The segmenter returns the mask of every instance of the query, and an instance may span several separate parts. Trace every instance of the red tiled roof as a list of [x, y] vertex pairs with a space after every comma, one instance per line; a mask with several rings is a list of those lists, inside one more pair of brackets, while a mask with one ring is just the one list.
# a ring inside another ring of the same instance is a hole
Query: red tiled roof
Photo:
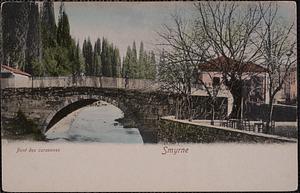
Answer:
[[218, 72], [223, 71], [232, 72], [230, 71], [249, 72], [265, 72], [268, 70], [267, 69], [263, 67], [252, 62], [240, 63], [238, 61], [228, 58], [226, 58], [222, 56], [219, 57], [211, 60], [208, 63], [202, 64], [198, 67], [202, 70], [205, 71], [214, 71]]
[[31, 76], [31, 75], [25, 72], [18, 69], [13, 68], [5, 65], [1, 65], [1, 69], [2, 68], [13, 73], [22, 75], [27, 76]]

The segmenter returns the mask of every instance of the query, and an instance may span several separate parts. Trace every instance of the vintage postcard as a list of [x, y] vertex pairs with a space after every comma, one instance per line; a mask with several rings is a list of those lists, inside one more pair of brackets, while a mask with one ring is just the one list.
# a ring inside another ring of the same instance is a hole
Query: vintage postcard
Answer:
[[239, 1], [171, 2], [59, 2], [55, 1], [23, 2], [3, 1], [1, 5], [1, 49], [0, 53], [1, 69], [1, 128], [2, 192], [80, 192], [125, 191], [297, 191], [298, 187], [297, 48], [296, 2]]

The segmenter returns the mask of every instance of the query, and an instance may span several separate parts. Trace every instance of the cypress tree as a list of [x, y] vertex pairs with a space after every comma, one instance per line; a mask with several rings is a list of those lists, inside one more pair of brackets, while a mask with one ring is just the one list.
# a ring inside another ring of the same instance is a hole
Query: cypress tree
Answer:
[[107, 71], [108, 69], [107, 74], [108, 77], [112, 77], [113, 75], [113, 62], [112, 64], [113, 60], [113, 51], [114, 53], [113, 49], [114, 51], [113, 46], [113, 44], [110, 44], [108, 48], [107, 57]]
[[117, 65], [116, 63], [117, 68], [116, 77], [121, 77], [121, 59], [120, 55], [119, 50], [117, 47], [115, 50], [115, 55], [116, 61]]
[[85, 38], [82, 46], [82, 54], [83, 54], [85, 69], [84, 67], [85, 71], [85, 75], [87, 71], [85, 70], [87, 69], [86, 64], [87, 50], [87, 42]]
[[121, 64], [119, 50], [116, 48], [113, 49], [112, 65], [112, 76], [115, 77], [120, 77], [121, 75], [120, 70], [121, 72]]
[[155, 79], [156, 75], [156, 64], [155, 55], [153, 51], [151, 51], [150, 54], [150, 58], [149, 73], [149, 79]]
[[75, 54], [76, 61], [75, 64], [75, 71], [77, 76], [79, 76], [81, 72], [81, 66], [80, 57], [80, 53], [79, 42], [77, 42]]
[[149, 73], [150, 65], [149, 56], [147, 52], [148, 51], [144, 51], [144, 65], [145, 77], [143, 78], [148, 79], [149, 79]]
[[74, 40], [72, 39], [69, 53], [71, 68], [71, 72], [73, 79], [74, 80], [76, 76], [76, 71], [77, 63], [76, 58], [77, 60], [76, 55], [76, 44]]
[[41, 30], [42, 42], [43, 48], [55, 47], [56, 45], [56, 35], [57, 27], [55, 21], [55, 17], [53, 1], [44, 1], [42, 6], [41, 23]]
[[108, 43], [107, 39], [103, 38], [102, 43], [101, 59], [102, 67], [102, 72], [103, 76], [108, 76], [109, 74], [108, 59]]
[[130, 64], [132, 67], [133, 78], [137, 78], [139, 76], [138, 71], [138, 67], [137, 54], [136, 45], [134, 40], [132, 50], [131, 54], [132, 52], [132, 57], [131, 64]]
[[57, 35], [57, 42], [59, 46], [63, 47], [68, 48], [71, 46], [71, 42], [70, 29], [68, 17], [65, 11], [64, 5], [63, 1], [60, 6], [60, 13], [58, 22]]
[[85, 59], [86, 73], [87, 76], [92, 76], [93, 74], [93, 68], [92, 70], [93, 62], [93, 50], [92, 45], [89, 37], [86, 43], [85, 52], [85, 57], [84, 55]]
[[94, 45], [94, 57], [93, 55], [94, 69], [93, 74], [97, 76], [100, 76], [101, 74], [101, 67], [102, 69], [101, 60], [101, 42], [99, 38], [98, 38]]
[[143, 43], [141, 40], [139, 52], [138, 66], [139, 66], [138, 70], [138, 74], [139, 74], [138, 78], [145, 78], [145, 63], [144, 48]]
[[83, 53], [85, 68], [85, 73], [88, 77], [89, 76], [93, 75], [93, 68], [92, 70], [93, 62], [93, 50], [92, 45], [89, 37], [87, 41], [85, 38], [83, 45]]
[[160, 56], [158, 64], [158, 77], [159, 79], [163, 79], [162, 75], [163, 77], [166, 73], [163, 71], [167, 68], [165, 68], [166, 63], [166, 59], [165, 52], [163, 49], [162, 52], [161, 51]]
[[38, 65], [42, 65], [40, 63], [41, 56], [40, 58], [41, 53], [41, 49], [40, 48], [41, 44], [40, 29], [40, 18], [38, 8], [38, 4], [27, 2], [30, 4], [29, 8], [28, 23], [29, 21], [26, 40], [25, 61], [25, 72], [27, 72], [30, 74], [39, 75], [39, 72], [36, 72], [36, 70], [34, 70], [34, 63], [38, 63]]
[[99, 55], [101, 54], [101, 42], [100, 38], [97, 38], [97, 41], [95, 42], [94, 51], [96, 53]]
[[126, 76], [129, 78], [133, 78], [132, 65], [131, 67], [132, 56], [132, 52], [130, 46], [128, 46], [127, 49], [125, 59], [123, 61], [123, 74], [124, 78]]
[[4, 63], [3, 60], [3, 46], [2, 31], [2, 12], [0, 15], [0, 63], [3, 64]]

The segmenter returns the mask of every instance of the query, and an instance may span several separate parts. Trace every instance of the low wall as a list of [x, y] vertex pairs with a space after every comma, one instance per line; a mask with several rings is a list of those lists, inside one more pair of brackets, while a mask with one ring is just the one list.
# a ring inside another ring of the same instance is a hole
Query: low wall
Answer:
[[271, 135], [264, 134], [260, 133], [256, 133], [223, 127], [217, 126], [208, 125], [208, 124], [195, 123], [184, 120], [176, 120], [172, 117], [162, 117], [159, 123], [158, 136], [158, 142], [165, 142], [174, 143], [181, 142], [202, 143], [225, 142], [232, 142], [255, 143], [269, 143], [292, 142], [296, 142], [298, 141], [293, 139]]
[[[108, 88], [125, 88], [125, 78], [104, 77], [88, 76], [83, 76], [74, 78], [71, 76], [66, 76], [64, 77], [36, 77], [30, 78], [26, 77], [26, 79], [14, 78], [1, 78], [1, 89], [10, 88], [35, 88], [56, 87], [85, 87]], [[141, 79], [129, 79], [127, 89], [143, 89], [154, 90], [158, 88], [158, 85], [153, 80]]]

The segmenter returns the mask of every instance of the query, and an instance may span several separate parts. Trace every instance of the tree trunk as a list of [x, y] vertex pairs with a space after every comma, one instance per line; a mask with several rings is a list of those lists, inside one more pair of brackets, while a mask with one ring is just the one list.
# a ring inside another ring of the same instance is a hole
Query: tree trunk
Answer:
[[212, 112], [211, 125], [214, 125], [215, 113], [215, 104], [213, 100], [212, 105]]
[[189, 121], [192, 121], [192, 105], [191, 96], [189, 95], [187, 95], [186, 99], [187, 97], [187, 103], [188, 113], [187, 117]]
[[233, 96], [233, 107], [231, 112], [229, 116], [230, 118], [234, 118], [239, 119], [241, 118], [241, 105], [242, 97], [241, 92], [233, 91], [231, 91], [231, 93]]
[[176, 105], [176, 114], [175, 112], [176, 116], [176, 119], [184, 119], [184, 115], [182, 114], [183, 100], [182, 96], [178, 96], [177, 98]]
[[233, 97], [233, 107], [231, 112], [229, 116], [231, 118], [240, 119], [241, 117], [241, 108], [242, 96], [242, 92], [243, 82], [241, 81], [235, 81], [233, 82], [229, 82], [230, 86], [226, 85], [228, 88]]
[[266, 121], [266, 133], [270, 133], [271, 132], [270, 123], [272, 122], [273, 116], [273, 103], [274, 97], [271, 97], [270, 99], [268, 111], [269, 116], [267, 120]]
[[178, 97], [176, 97], [176, 101], [175, 112], [175, 119], [179, 119], [179, 101]]

